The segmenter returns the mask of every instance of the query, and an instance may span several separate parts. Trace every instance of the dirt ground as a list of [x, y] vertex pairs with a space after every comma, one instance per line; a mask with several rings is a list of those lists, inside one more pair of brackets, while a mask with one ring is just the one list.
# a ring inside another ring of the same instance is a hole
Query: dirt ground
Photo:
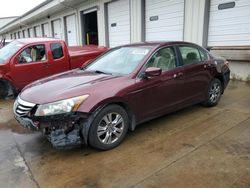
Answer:
[[192, 188], [199, 187], [237, 187], [241, 188], [250, 187], [250, 85], [242, 82], [231, 82], [217, 107], [206, 108], [196, 105], [138, 126], [134, 132], [130, 132], [123, 143], [118, 147], [110, 151], [102, 152], [84, 146], [80, 148], [68, 150], [56, 150], [50, 144], [39, 132], [31, 132], [21, 127], [13, 118], [12, 110], [13, 100], [0, 101], [0, 187], [6, 188], [35, 187], [47, 188], [62, 187], [116, 187], [188, 187]]

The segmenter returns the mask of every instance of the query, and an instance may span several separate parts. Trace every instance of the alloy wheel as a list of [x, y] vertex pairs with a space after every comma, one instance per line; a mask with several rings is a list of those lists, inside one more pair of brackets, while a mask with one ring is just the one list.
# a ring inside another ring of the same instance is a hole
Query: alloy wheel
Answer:
[[99, 123], [97, 129], [97, 134], [99, 141], [100, 141], [104, 144], [112, 144], [116, 142], [121, 136], [124, 130], [124, 121], [121, 115], [117, 113], [113, 112], [111, 113], [109, 113], [104, 116]]
[[219, 84], [216, 82], [211, 86], [211, 88], [209, 94], [209, 98], [212, 103], [216, 103], [220, 97], [221, 93], [221, 89]]

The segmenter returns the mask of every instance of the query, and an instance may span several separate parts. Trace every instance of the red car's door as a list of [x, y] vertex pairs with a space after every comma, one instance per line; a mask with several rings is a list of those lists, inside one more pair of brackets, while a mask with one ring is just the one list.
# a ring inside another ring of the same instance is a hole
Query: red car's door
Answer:
[[187, 45], [181, 45], [183, 46], [179, 46], [180, 57], [182, 58], [182, 62], [184, 71], [183, 78], [184, 78], [183, 93], [185, 93], [185, 95], [183, 95], [183, 102], [187, 104], [200, 102], [205, 99], [206, 94], [208, 86], [212, 78], [212, 76], [209, 68], [207, 68], [210, 61], [208, 61], [208, 55], [204, 53], [206, 52], [201, 52], [201, 50], [195, 46]]
[[45, 77], [49, 75], [48, 68], [48, 60], [46, 51], [45, 46], [44, 44], [37, 44], [35, 45], [31, 45], [27, 47], [23, 50], [16, 56], [12, 59], [11, 66], [11, 75], [12, 79], [16, 85], [19, 90], [26, 86], [28, 84], [34, 81]]
[[179, 107], [182, 96], [181, 90], [183, 83], [182, 72], [183, 68], [178, 66], [177, 58], [174, 47], [165, 47], [158, 50], [148, 62], [145, 67], [145, 69], [149, 67], [157, 67], [162, 69], [162, 74], [158, 76], [150, 78], [137, 78], [135, 86], [135, 90], [129, 94], [134, 96], [132, 97], [136, 102], [136, 106], [132, 108], [136, 110], [137, 121], [145, 120], [150, 119], [165, 113]]
[[70, 63], [69, 56], [67, 50], [66, 45], [60, 42], [54, 42], [50, 44], [46, 44], [48, 45], [47, 48], [50, 49], [49, 52], [49, 56], [48, 71], [50, 75], [52, 75], [70, 70]]

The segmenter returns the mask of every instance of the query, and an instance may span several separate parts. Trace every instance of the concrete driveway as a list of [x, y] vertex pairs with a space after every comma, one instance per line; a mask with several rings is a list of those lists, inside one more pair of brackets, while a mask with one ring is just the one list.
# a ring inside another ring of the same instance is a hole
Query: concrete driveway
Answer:
[[0, 187], [8, 188], [23, 187], [27, 188], [32, 187], [70, 187], [172, 187], [241, 187], [250, 187], [250, 85], [240, 82], [231, 82], [217, 107], [207, 108], [197, 105], [138, 126], [135, 132], [130, 132], [123, 143], [118, 147], [110, 151], [102, 152], [86, 147], [67, 150], [55, 150], [39, 132], [33, 133], [20, 127], [13, 118], [12, 111], [13, 100], [0, 101]]

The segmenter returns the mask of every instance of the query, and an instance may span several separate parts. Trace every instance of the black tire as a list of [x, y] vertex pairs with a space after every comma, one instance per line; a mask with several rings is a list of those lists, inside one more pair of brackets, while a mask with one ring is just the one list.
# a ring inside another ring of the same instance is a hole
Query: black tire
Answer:
[[8, 87], [6, 83], [1, 81], [0, 82], [0, 99], [3, 99], [7, 97], [8, 93]]
[[207, 93], [207, 97], [206, 101], [203, 102], [203, 105], [209, 107], [216, 106], [218, 103], [221, 97], [222, 92], [223, 90], [221, 81], [219, 79], [215, 78], [216, 79], [213, 79], [209, 85], [208, 91]]
[[[90, 146], [97, 149], [104, 150], [109, 150], [117, 146], [122, 142], [125, 137], [128, 130], [129, 125], [129, 121], [127, 113], [121, 106], [117, 105], [109, 105], [100, 111], [96, 116], [91, 124], [88, 137], [88, 141]], [[116, 118], [118, 121], [116, 126], [115, 127], [115, 122]], [[121, 122], [122, 123], [118, 124], [120, 120]], [[108, 125], [107, 121], [110, 122]], [[111, 117], [111, 121], [108, 121], [110, 119]], [[121, 118], [118, 117], [120, 116]]]

